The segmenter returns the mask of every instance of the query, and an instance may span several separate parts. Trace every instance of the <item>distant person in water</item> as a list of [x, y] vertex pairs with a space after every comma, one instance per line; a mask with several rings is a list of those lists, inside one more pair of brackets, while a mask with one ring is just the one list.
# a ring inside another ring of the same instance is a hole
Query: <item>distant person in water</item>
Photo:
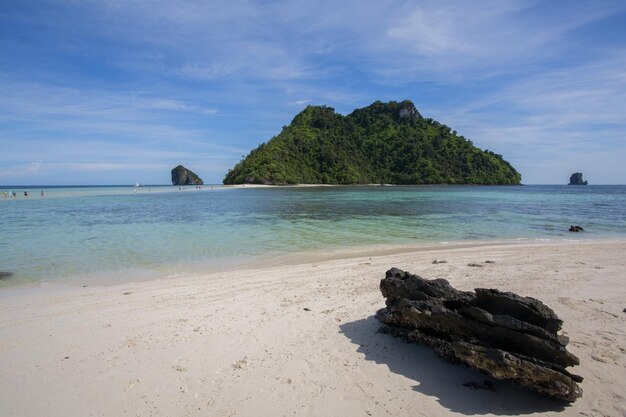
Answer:
[[40, 195], [42, 197], [44, 197], [44, 192], [45, 191], [41, 190]]
[[24, 197], [28, 197], [28, 192], [26, 191], [24, 191]]

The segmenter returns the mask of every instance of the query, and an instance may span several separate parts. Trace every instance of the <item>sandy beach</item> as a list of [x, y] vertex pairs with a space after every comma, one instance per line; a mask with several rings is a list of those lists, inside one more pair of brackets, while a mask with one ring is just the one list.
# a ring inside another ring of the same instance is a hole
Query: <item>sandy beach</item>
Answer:
[[[408, 252], [285, 265], [109, 286], [51, 285], [45, 287], [3, 289], [0, 294], [0, 414], [6, 416], [400, 416], [507, 415], [626, 416], [626, 312], [626, 243], [601, 241], [427, 249]], [[485, 376], [464, 367], [447, 363], [422, 346], [407, 344], [377, 331], [379, 325], [372, 315], [385, 304], [377, 285], [387, 269], [395, 266], [429, 278], [447, 278], [457, 289], [495, 288], [541, 299], [564, 320], [563, 331], [571, 340], [568, 349], [580, 358], [580, 366], [571, 369], [584, 377], [582, 398], [567, 407], [504, 383], [495, 382], [495, 391], [468, 389], [463, 382], [484, 380]], [[470, 267], [468, 263], [483, 263], [484, 267]], [[448, 263], [432, 264], [435, 259]]]

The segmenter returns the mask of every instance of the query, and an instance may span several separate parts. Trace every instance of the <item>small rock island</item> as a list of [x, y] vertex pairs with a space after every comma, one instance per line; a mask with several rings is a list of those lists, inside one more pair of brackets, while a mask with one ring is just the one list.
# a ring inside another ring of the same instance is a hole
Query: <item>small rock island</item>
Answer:
[[197, 174], [181, 165], [179, 165], [171, 170], [171, 179], [173, 185], [204, 185], [203, 181]]
[[588, 185], [588, 181], [583, 181], [583, 174], [579, 172], [575, 172], [577, 173], [573, 173], [570, 177], [570, 181], [568, 185]]

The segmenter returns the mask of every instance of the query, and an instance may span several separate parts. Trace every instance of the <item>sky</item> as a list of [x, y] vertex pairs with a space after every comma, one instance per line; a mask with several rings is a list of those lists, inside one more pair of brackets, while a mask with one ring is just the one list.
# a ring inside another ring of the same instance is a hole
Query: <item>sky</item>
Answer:
[[422, 115], [445, 123], [478, 146], [503, 155], [520, 173], [525, 184], [566, 184], [571, 173], [581, 171], [591, 184], [626, 184], [626, 1], [545, 1], [523, 0], [445, 1], [345, 0], [341, 1], [197, 0], [2, 0], [0, 8], [0, 185], [167, 184], [173, 167], [182, 164], [198, 173], [206, 183], [221, 183], [225, 173], [249, 151], [279, 133], [306, 105], [328, 105], [343, 115], [377, 101], [412, 100]]

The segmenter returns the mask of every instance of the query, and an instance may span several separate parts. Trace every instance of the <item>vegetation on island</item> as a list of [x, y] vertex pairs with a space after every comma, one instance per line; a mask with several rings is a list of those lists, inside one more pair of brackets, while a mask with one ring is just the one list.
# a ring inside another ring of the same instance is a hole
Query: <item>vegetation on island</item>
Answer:
[[261, 184], [357, 184], [378, 183], [401, 184], [520, 184], [521, 176], [501, 155], [475, 147], [472, 142], [459, 135], [449, 127], [432, 119], [422, 117], [411, 101], [382, 103], [378, 101], [367, 107], [355, 110], [346, 116], [336, 113], [333, 108], [325, 106], [309, 106], [296, 116], [290, 125], [283, 127], [282, 132], [252, 151], [225, 175], [224, 184], [256, 183]]

